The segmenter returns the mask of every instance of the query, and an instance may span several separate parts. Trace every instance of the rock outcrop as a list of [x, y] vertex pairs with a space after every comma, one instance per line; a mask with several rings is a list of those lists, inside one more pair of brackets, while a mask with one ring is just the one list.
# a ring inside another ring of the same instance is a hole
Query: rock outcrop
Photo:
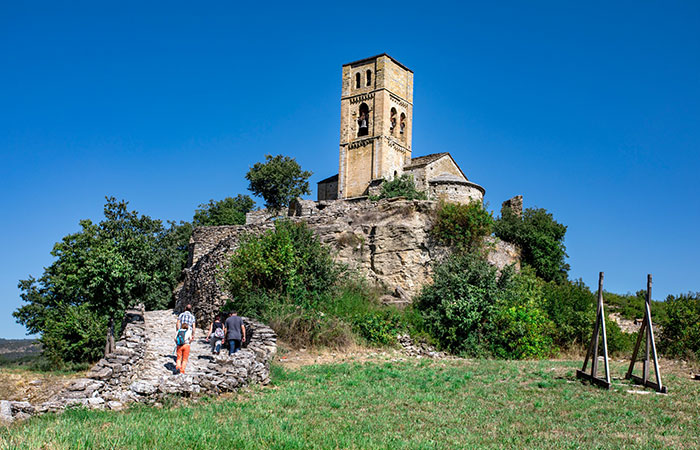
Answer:
[[[436, 215], [437, 202], [398, 198], [378, 201], [342, 201], [318, 202], [298, 200], [289, 207], [288, 220], [306, 222], [317, 234], [321, 242], [331, 247], [338, 262], [345, 263], [388, 291], [407, 294], [396, 302], [404, 304], [419, 292], [422, 286], [432, 281], [431, 263], [447, 255], [447, 249], [436, 244], [429, 233]], [[198, 320], [211, 320], [229, 298], [218, 282], [218, 273], [226, 268], [231, 255], [237, 248], [240, 238], [246, 233], [260, 233], [274, 227], [274, 221], [264, 220], [264, 214], [256, 212], [250, 224], [243, 226], [200, 227], [194, 230], [190, 244], [191, 265], [185, 269], [185, 281], [177, 296], [175, 310], [182, 310], [187, 303], [191, 303]], [[519, 254], [516, 246], [493, 239], [487, 244], [490, 250], [489, 261], [500, 268], [519, 262]]]

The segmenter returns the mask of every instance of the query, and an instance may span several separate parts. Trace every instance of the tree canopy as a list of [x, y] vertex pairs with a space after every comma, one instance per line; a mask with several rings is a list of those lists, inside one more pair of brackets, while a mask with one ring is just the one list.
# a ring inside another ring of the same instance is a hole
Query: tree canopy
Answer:
[[528, 208], [523, 212], [522, 217], [515, 214], [508, 208], [504, 208], [501, 217], [496, 220], [494, 230], [496, 236], [503, 240], [517, 244], [521, 249], [523, 262], [533, 267], [539, 277], [547, 281], [566, 281], [569, 266], [565, 261], [566, 255], [566, 249], [563, 242], [567, 227], [555, 221], [552, 215], [544, 209], [539, 208]]
[[303, 171], [294, 158], [281, 155], [274, 156], [266, 155], [266, 161], [255, 163], [245, 176], [249, 183], [249, 190], [255, 195], [262, 197], [265, 201], [265, 206], [273, 212], [278, 212], [295, 198], [307, 194], [311, 193], [308, 181], [313, 172]]
[[238, 194], [235, 198], [228, 197], [222, 200], [217, 201], [211, 200], [206, 204], [200, 204], [193, 217], [193, 226], [199, 226], [241, 225], [246, 223], [246, 213], [252, 210], [256, 203], [247, 195]]
[[[105, 332], [104, 326], [108, 318], [120, 320], [125, 309], [141, 302], [149, 309], [164, 308], [170, 303], [172, 292], [184, 264], [184, 253], [188, 224], [177, 225], [172, 222], [167, 229], [161, 221], [128, 210], [126, 202], [109, 197], [104, 208], [104, 220], [96, 224], [89, 220], [80, 221], [81, 231], [66, 236], [55, 245], [51, 253], [56, 259], [38, 279], [31, 277], [18, 283], [25, 304], [13, 313], [14, 317], [32, 333], [40, 333], [46, 354], [55, 361], [95, 359], [99, 354], [99, 346], [104, 344], [104, 335], [94, 336], [100, 329]], [[64, 350], [78, 343], [85, 349], [79, 355]], [[85, 323], [69, 319], [87, 311], [91, 314], [83, 315]], [[89, 321], [92, 325], [84, 326]]]

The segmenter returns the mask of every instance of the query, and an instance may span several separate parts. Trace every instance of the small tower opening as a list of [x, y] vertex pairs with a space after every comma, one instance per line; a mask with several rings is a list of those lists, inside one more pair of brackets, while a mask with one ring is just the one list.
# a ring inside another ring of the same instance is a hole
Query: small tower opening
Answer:
[[371, 70], [367, 70], [366, 73], [366, 86], [371, 86], [372, 72]]
[[361, 74], [358, 72], [355, 77], [356, 79], [356, 89], [359, 89], [361, 86]]
[[362, 103], [359, 108], [358, 125], [358, 137], [368, 135], [368, 131], [369, 109], [367, 103]]
[[390, 132], [393, 136], [396, 125], [397, 117], [397, 111], [396, 109], [392, 107], [390, 111]]
[[406, 116], [404, 113], [403, 113], [401, 113], [400, 118], [400, 133], [402, 138], [405, 139]]

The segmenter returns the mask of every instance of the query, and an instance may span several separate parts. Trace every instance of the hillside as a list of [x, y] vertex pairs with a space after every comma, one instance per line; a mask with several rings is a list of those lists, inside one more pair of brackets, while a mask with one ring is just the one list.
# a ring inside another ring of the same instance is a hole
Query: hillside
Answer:
[[0, 338], [0, 361], [12, 361], [21, 359], [32, 358], [40, 355], [41, 351], [41, 346], [37, 339], [6, 339]]

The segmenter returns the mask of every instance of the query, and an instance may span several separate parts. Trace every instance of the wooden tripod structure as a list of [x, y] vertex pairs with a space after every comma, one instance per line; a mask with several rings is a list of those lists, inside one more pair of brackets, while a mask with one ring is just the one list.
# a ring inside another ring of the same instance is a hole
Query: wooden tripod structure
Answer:
[[[577, 370], [576, 374], [577, 378], [588, 380], [597, 385], [607, 389], [611, 388], [611, 382], [608, 359], [608, 352], [603, 300], [603, 281], [604, 275], [601, 271], [599, 275], [598, 300], [596, 322], [592, 338], [581, 370]], [[602, 333], [603, 354], [604, 358], [605, 379], [597, 377], [599, 344], [599, 338]], [[589, 359], [591, 359], [591, 370], [590, 374], [585, 372]]]
[[[651, 299], [652, 275], [648, 273], [647, 280], [647, 292], [645, 302], [645, 312], [644, 317], [637, 339], [628, 371], [624, 379], [630, 379], [637, 384], [653, 388], [658, 392], [663, 393], [667, 393], [667, 388], [662, 384], [655, 343], [650, 309]], [[642, 377], [637, 376], [632, 373], [635, 365], [643, 338], [645, 341], [644, 359], [642, 361]], [[656, 383], [649, 380], [649, 375], [650, 355], [652, 355], [656, 379]]]

